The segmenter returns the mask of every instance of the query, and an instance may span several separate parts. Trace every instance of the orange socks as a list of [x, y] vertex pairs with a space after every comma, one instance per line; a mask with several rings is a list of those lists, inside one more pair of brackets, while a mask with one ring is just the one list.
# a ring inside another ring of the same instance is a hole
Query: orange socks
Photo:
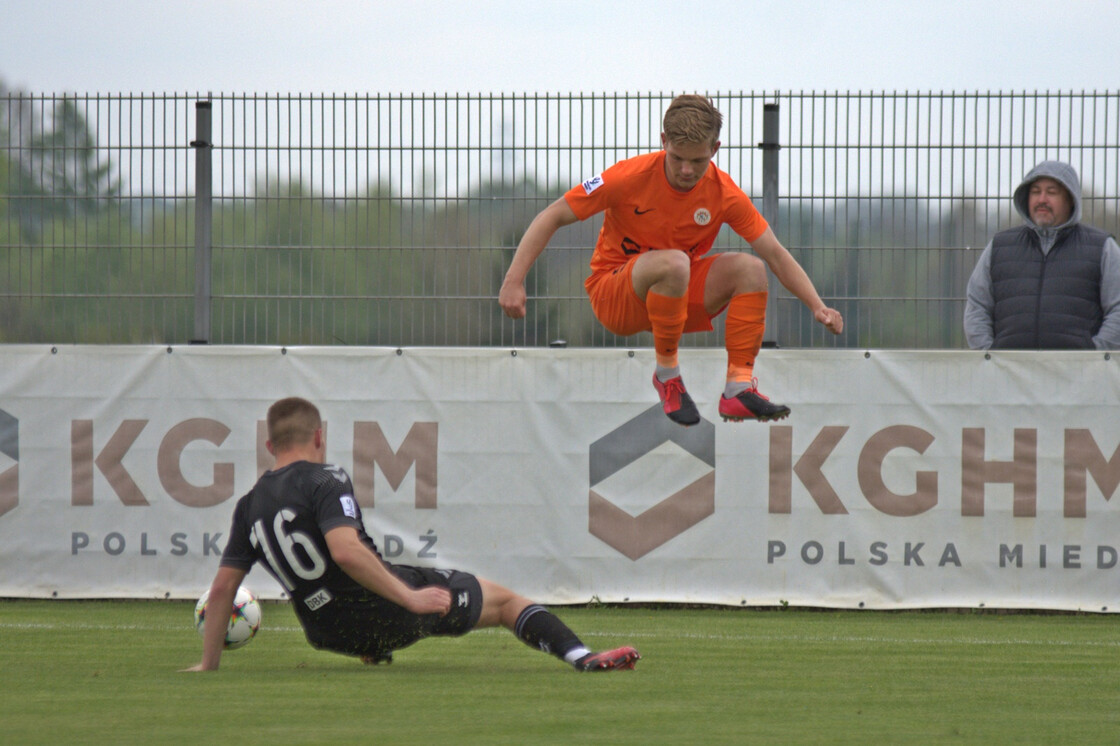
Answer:
[[658, 365], [667, 368], [674, 368], [678, 366], [678, 347], [687, 317], [688, 296], [676, 297], [664, 296], [651, 291], [646, 295], [646, 308], [651, 324], [656, 356]]
[[[765, 326], [767, 291], [735, 295], [728, 304], [725, 327], [725, 341], [728, 357], [727, 378], [729, 390], [736, 389], [735, 393], [749, 387], [753, 376], [753, 366], [761, 347]], [[650, 292], [646, 296], [646, 308], [651, 323], [658, 368], [678, 368], [678, 347], [687, 317], [687, 297], [674, 298]]]
[[745, 389], [753, 377], [753, 366], [761, 346], [764, 332], [766, 307], [768, 294], [765, 291], [735, 295], [728, 304], [725, 326], [725, 344], [728, 355], [727, 379], [729, 383], [741, 383]]

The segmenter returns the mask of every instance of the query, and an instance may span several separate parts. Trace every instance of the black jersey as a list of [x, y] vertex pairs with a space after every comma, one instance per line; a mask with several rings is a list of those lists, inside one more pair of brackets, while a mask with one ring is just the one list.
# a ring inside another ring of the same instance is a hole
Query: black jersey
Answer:
[[375, 544], [365, 531], [350, 478], [344, 469], [338, 466], [300, 461], [263, 475], [249, 493], [239, 500], [235, 509], [228, 541], [220, 563], [248, 571], [258, 560], [298, 605], [305, 605], [314, 612], [316, 604], [335, 598], [361, 594], [363, 590], [331, 557], [325, 537], [327, 531], [340, 526], [351, 526], [357, 530], [363, 543], [380, 556]]
[[388, 570], [414, 589], [433, 584], [449, 588], [454, 602], [450, 613], [417, 615], [360, 586], [331, 558], [324, 534], [339, 525], [355, 527], [362, 542], [380, 557], [375, 544], [364, 530], [360, 508], [354, 500], [351, 479], [341, 467], [300, 461], [264, 474], [250, 492], [237, 502], [228, 541], [219, 563], [246, 571], [259, 561], [288, 593], [309, 642], [316, 647], [383, 660], [393, 651], [430, 635], [461, 635], [473, 628], [480, 617], [483, 601], [481, 588], [476, 577], [466, 572], [386, 564]]

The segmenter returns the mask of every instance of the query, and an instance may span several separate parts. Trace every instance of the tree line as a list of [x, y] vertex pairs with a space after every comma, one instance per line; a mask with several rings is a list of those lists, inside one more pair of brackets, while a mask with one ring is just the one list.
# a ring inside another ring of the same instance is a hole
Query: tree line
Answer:
[[[571, 185], [505, 177], [479, 183], [451, 199], [402, 194], [390, 183], [370, 183], [360, 194], [330, 198], [303, 181], [280, 182], [262, 173], [248, 194], [222, 197], [213, 203], [212, 324], [209, 341], [228, 344], [479, 345], [544, 345], [561, 339], [571, 346], [650, 345], [645, 335], [623, 340], [604, 332], [591, 316], [582, 287], [599, 223], [596, 219], [562, 229], [529, 278], [529, 318], [515, 323], [502, 315], [495, 298], [515, 246], [534, 214]], [[42, 103], [50, 112], [32, 112], [24, 99], [0, 99], [0, 343], [185, 343], [194, 337], [195, 269], [195, 207], [192, 195], [133, 195], [73, 101], [64, 98]], [[950, 200], [883, 195], [872, 197], [782, 200], [774, 230], [805, 267], [821, 294], [848, 318], [848, 331], [838, 339], [822, 334], [799, 303], [782, 295], [767, 332], [782, 346], [816, 346], [962, 348], [961, 318], [965, 283], [981, 247], [1009, 215], [1010, 195], [1001, 206], [965, 196]], [[1118, 222], [1114, 202], [1106, 201], [1092, 222], [1115, 233]], [[725, 229], [716, 250], [746, 250], [746, 244]], [[692, 343], [719, 344], [719, 330]]]

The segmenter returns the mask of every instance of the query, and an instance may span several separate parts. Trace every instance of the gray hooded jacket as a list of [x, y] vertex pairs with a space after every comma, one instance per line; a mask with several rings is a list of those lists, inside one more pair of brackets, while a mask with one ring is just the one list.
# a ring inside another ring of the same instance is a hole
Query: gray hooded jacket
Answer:
[[[1025, 227], [999, 232], [983, 251], [969, 280], [964, 318], [964, 330], [971, 349], [990, 349], [996, 341], [997, 329], [1007, 327], [1007, 318], [996, 319], [997, 300], [992, 283], [992, 262], [993, 246], [1011, 246], [1034, 257], [1034, 271], [1042, 273], [1039, 278], [1030, 277], [1028, 290], [1021, 290], [1015, 299], [1021, 306], [1032, 296], [1031, 307], [1042, 308], [1041, 288], [1049, 270], [1052, 283], [1056, 272], [1050, 266], [1079, 252], [1077, 259], [1085, 258], [1085, 251], [1095, 252], [1100, 245], [1099, 298], [1059, 299], [1050, 305], [1060, 306], [1060, 313], [1037, 313], [1034, 324], [1049, 327], [1035, 332], [1061, 332], [1066, 324], [1072, 332], [1079, 325], [1091, 324], [1091, 344], [1098, 349], [1120, 349], [1120, 247], [1113, 238], [1080, 223], [1082, 200], [1078, 176], [1070, 165], [1056, 161], [1044, 161], [1029, 172], [1014, 192], [1013, 203], [1025, 222]], [[1047, 228], [1036, 225], [1030, 218], [1028, 206], [1030, 187], [1033, 182], [1042, 177], [1052, 178], [1065, 186], [1072, 198], [1071, 215], [1063, 225]], [[1092, 320], [1081, 315], [1069, 317], [1076, 305], [1075, 300], [1100, 303], [1100, 326], [1096, 327], [1096, 307], [1092, 308]], [[1002, 344], [997, 346], [1056, 349], [1075, 345], [1039, 342], [1032, 344]], [[1062, 245], [1061, 253], [1049, 256], [1056, 244]], [[1021, 317], [1017, 322], [1021, 330], [1024, 321]]]

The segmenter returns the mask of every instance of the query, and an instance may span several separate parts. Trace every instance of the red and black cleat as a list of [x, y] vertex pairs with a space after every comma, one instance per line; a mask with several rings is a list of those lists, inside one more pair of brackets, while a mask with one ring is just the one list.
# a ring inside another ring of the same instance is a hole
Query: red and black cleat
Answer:
[[689, 426], [696, 424], [701, 420], [700, 415], [692, 399], [685, 389], [682, 378], [678, 376], [662, 383], [655, 374], [653, 378], [653, 383], [662, 403], [663, 409], [670, 419], [680, 425]]
[[741, 421], [751, 419], [759, 421], [767, 421], [780, 420], [789, 416], [792, 410], [787, 406], [773, 403], [766, 397], [758, 392], [758, 379], [752, 379], [750, 387], [732, 398], [722, 396], [719, 403], [718, 411], [724, 421]]
[[596, 653], [590, 653], [577, 660], [574, 665], [578, 671], [587, 672], [618, 670], [633, 670], [636, 662], [641, 656], [633, 647], [625, 646], [613, 650]]

